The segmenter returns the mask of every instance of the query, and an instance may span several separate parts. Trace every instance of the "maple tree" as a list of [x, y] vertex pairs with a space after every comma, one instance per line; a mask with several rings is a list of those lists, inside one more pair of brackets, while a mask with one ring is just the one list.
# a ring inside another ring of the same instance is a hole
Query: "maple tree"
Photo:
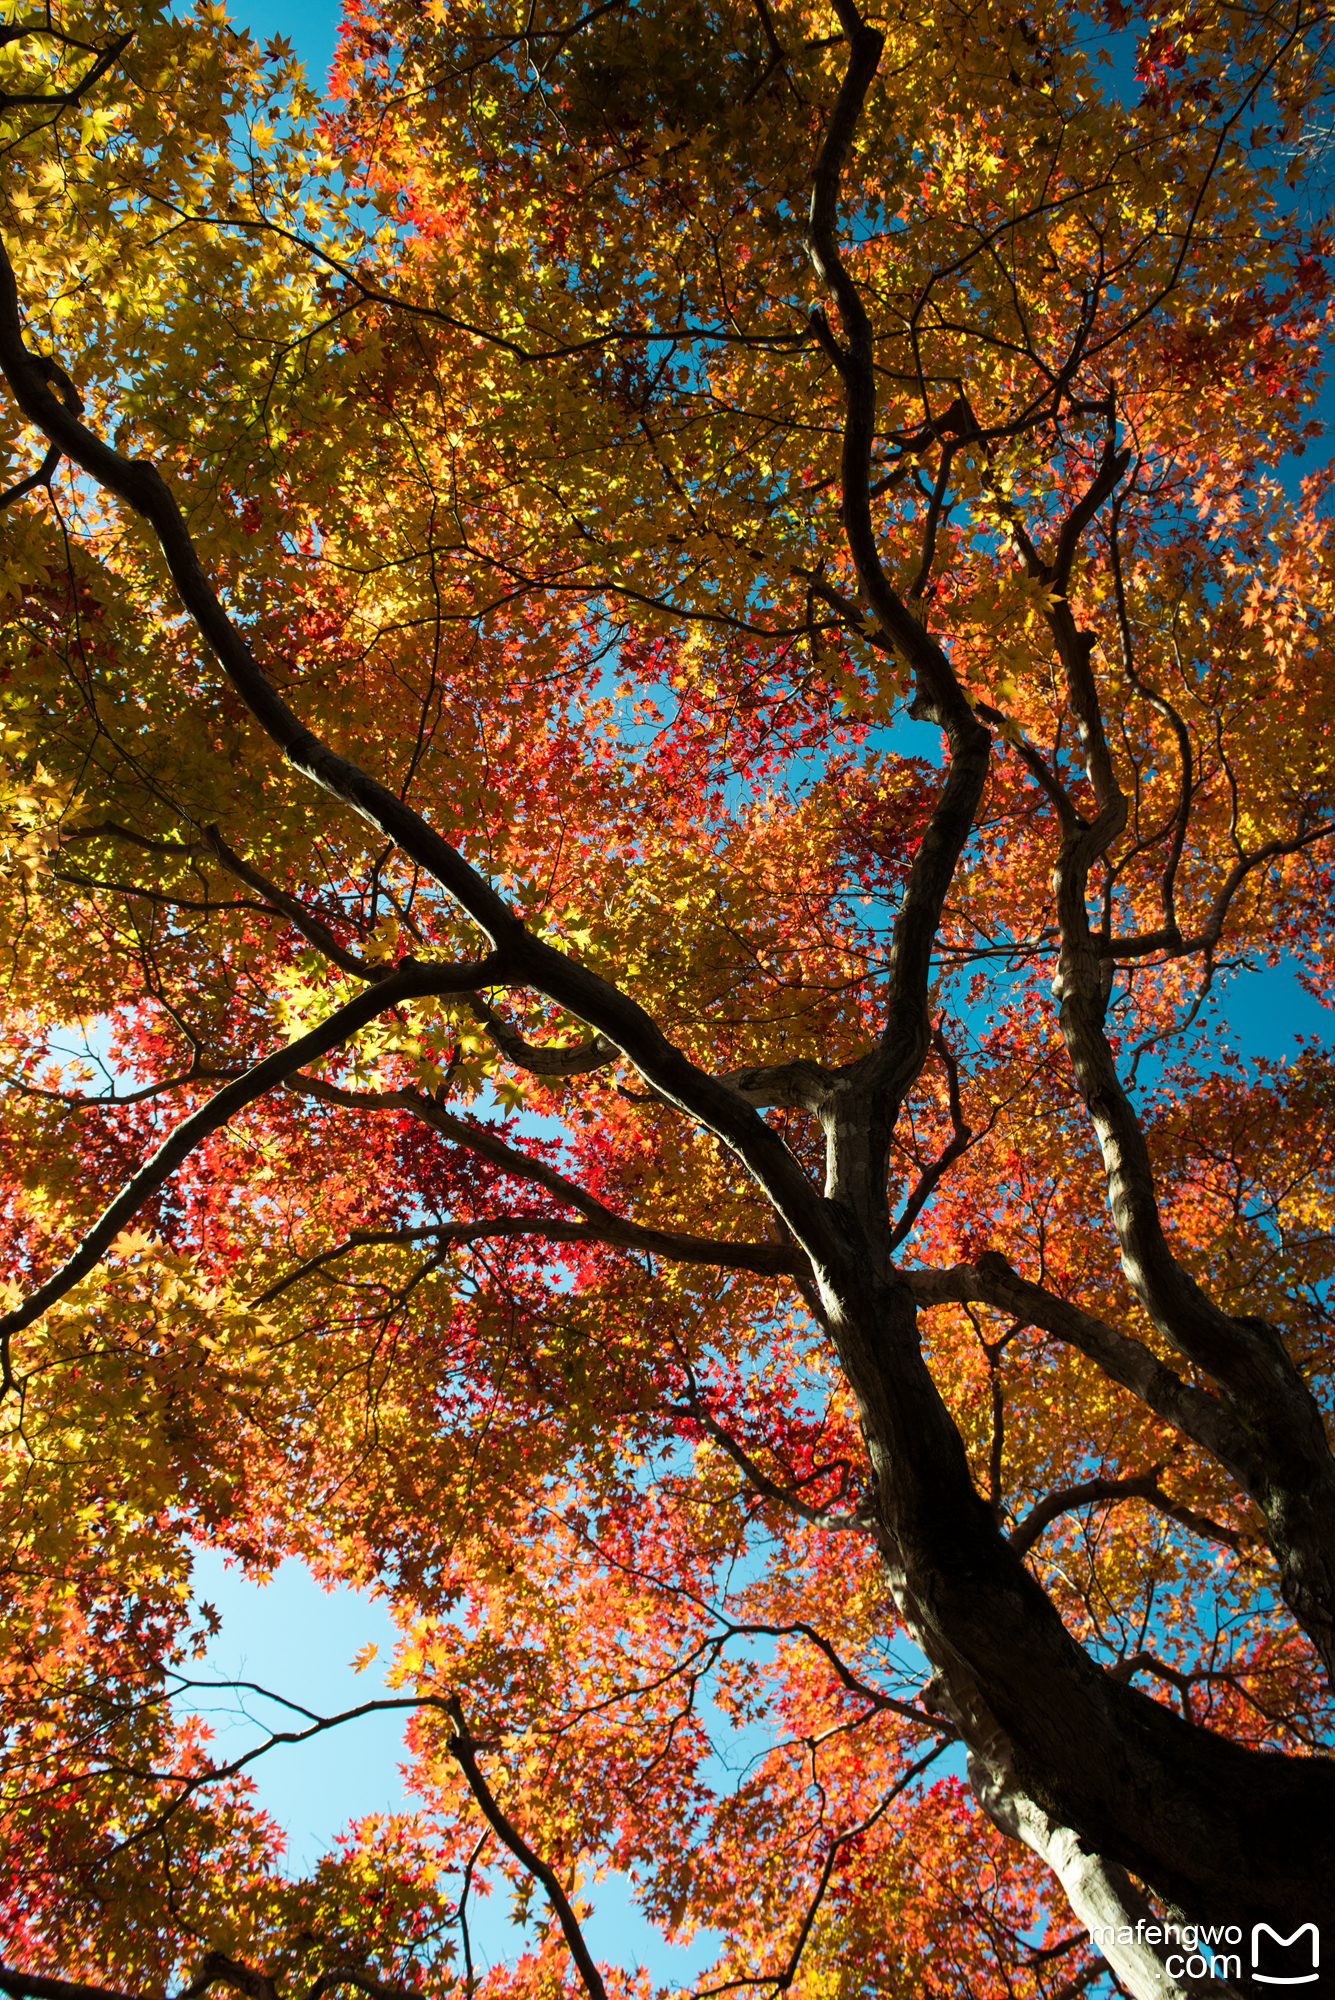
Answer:
[[[329, 98], [207, 3], [183, 19], [150, 4], [7, 10], [0, 32], [4, 590], [4, 1524], [2, 1991], [33, 2000], [115, 1992], [648, 1993], [644, 1971], [594, 1963], [583, 1924], [612, 1868], [672, 1938], [720, 1937], [698, 1991], [1000, 1995], [1221, 1992], [1236, 1975], [1161, 1933], [1332, 1921], [1335, 1481], [1327, 1435], [1335, 1088], [1316, 1045], [1245, 1066], [1221, 1042], [1217, 997], [1236, 968], [1284, 955], [1315, 991], [1331, 976], [1332, 470], [1304, 471], [1330, 319], [1330, 238], [1299, 184], [1331, 81], [1323, 10], [833, 6], [349, 0]], [[324, 1718], [292, 1688], [275, 1738], [354, 1730], [365, 1708], [403, 1709], [415, 1809], [358, 1821], [309, 1875], [283, 1873], [281, 1835], [204, 1725], [210, 1612], [189, 1591], [201, 1543], [265, 1576], [283, 1557], [387, 1594], [402, 1636], [388, 1697]], [[513, 1895], [519, 1956], [483, 1973], [468, 1922], [489, 1885]]]

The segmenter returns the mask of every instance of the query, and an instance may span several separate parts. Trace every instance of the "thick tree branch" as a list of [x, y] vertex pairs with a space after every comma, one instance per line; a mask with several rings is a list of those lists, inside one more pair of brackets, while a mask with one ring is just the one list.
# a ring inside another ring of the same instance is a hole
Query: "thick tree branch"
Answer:
[[0, 1991], [15, 2000], [143, 2000], [143, 1996], [129, 1994], [123, 1989], [114, 1989], [91, 1983], [26, 1972], [0, 1965]]
[[353, 1092], [315, 1077], [289, 1076], [288, 1087], [335, 1105], [359, 1111], [406, 1110], [445, 1136], [512, 1175], [536, 1183], [555, 1198], [584, 1214], [589, 1240], [677, 1260], [751, 1271], [761, 1275], [789, 1275], [802, 1270], [801, 1256], [790, 1243], [740, 1243], [657, 1230], [620, 1217], [577, 1184], [481, 1128], [448, 1112], [430, 1096], [412, 1089], [377, 1092]]
[[[915, 676], [914, 716], [936, 722], [946, 733], [951, 760], [939, 798], [916, 853], [892, 933], [884, 1000], [883, 1028], [877, 1051], [847, 1072], [821, 1112], [828, 1142], [827, 1192], [856, 1215], [879, 1254], [887, 1255], [884, 1193], [891, 1131], [903, 1098], [921, 1070], [929, 1046], [928, 989], [932, 951], [949, 885], [975, 817], [988, 767], [991, 737], [977, 719], [943, 651], [892, 587], [881, 563], [871, 510], [872, 462], [876, 431], [875, 339], [869, 315], [842, 257], [837, 238], [840, 184], [866, 96], [879, 64], [885, 38], [865, 23], [851, 0], [838, 0], [836, 11], [849, 45], [848, 67], [815, 166], [806, 243], [812, 263], [836, 302], [844, 335], [841, 345], [821, 313], [812, 315], [813, 330], [839, 372], [846, 395], [841, 467], [843, 527], [872, 622], [910, 666]], [[868, 1099], [854, 1115], [848, 1098]]]
[[[1110, 510], [1109, 550], [1123, 671], [1134, 689], [1167, 721], [1174, 734], [1179, 760], [1179, 785], [1169, 853], [1160, 877], [1160, 896], [1166, 934], [1177, 944], [1181, 943], [1175, 896], [1176, 879], [1190, 822], [1193, 792], [1193, 754], [1190, 733], [1180, 713], [1172, 704], [1145, 684], [1137, 672], [1121, 557], [1120, 519], [1125, 497], [1118, 493]], [[1225, 914], [1220, 910], [1220, 930]]]
[[327, 1055], [382, 1012], [409, 999], [468, 991], [498, 980], [502, 970], [499, 958], [457, 965], [423, 964], [408, 958], [390, 976], [338, 1009], [316, 1028], [265, 1059], [219, 1091], [171, 1133], [121, 1191], [58, 1270], [0, 1319], [0, 1394], [16, 1387], [10, 1364], [11, 1336], [30, 1325], [94, 1268], [113, 1241], [204, 1139], [227, 1124], [237, 1113], [310, 1062]]
[[1295, 1367], [1277, 1330], [1252, 1317], [1224, 1313], [1174, 1254], [1163, 1232], [1149, 1148], [1105, 1032], [1106, 983], [1090, 929], [1086, 892], [1090, 867], [1124, 825], [1127, 809], [1108, 756], [1093, 686], [1074, 674], [1068, 682], [1101, 810], [1092, 826], [1064, 837], [1055, 872], [1061, 952], [1053, 990], [1072, 1071], [1102, 1151], [1110, 1211], [1127, 1281], [1160, 1332], [1224, 1391], [1249, 1437], [1253, 1475], [1246, 1485], [1265, 1515], [1286, 1604], [1317, 1646], [1330, 1674], [1335, 1674], [1335, 1468], [1319, 1403]]
[[1314, 826], [1302, 827], [1292, 835], [1274, 838], [1237, 859], [1215, 896], [1204, 924], [1194, 932], [1182, 934], [1175, 916], [1156, 929], [1127, 937], [1095, 937], [1092, 946], [1100, 959], [1123, 960], [1163, 953], [1166, 960], [1213, 953], [1221, 942], [1227, 917], [1239, 890], [1254, 873], [1271, 862], [1296, 854], [1335, 836], [1335, 821], [1322, 821]]
[[838, 1072], [812, 1061], [800, 1060], [782, 1064], [756, 1066], [722, 1073], [719, 1080], [754, 1108], [792, 1108], [817, 1113], [826, 1105], [838, 1081]]
[[[506, 958], [508, 984], [530, 986], [608, 1038], [632, 1061], [650, 1086], [704, 1124], [731, 1147], [770, 1196], [798, 1241], [818, 1265], [839, 1257], [845, 1248], [836, 1217], [817, 1193], [782, 1140], [740, 1096], [690, 1062], [634, 1000], [577, 961], [531, 934], [510, 906], [463, 856], [395, 793], [314, 735], [274, 687], [207, 579], [175, 497], [153, 464], [126, 459], [79, 421], [80, 399], [57, 364], [30, 354], [24, 342], [15, 274], [0, 246], [0, 366], [24, 415], [96, 482], [147, 520], [155, 532], [180, 598], [231, 685], [292, 767], [357, 812], [444, 888]], [[50, 388], [54, 374], [70, 399], [68, 404]]]
[[1093, 1480], [1055, 1491], [1036, 1504], [1010, 1536], [1011, 1547], [1019, 1554], [1026, 1555], [1050, 1523], [1062, 1514], [1095, 1503], [1131, 1498], [1143, 1498], [1152, 1508], [1197, 1534], [1240, 1552], [1244, 1545], [1244, 1538], [1189, 1508], [1175, 1502], [1161, 1489], [1158, 1470], [1143, 1475]]
[[[1054, 874], [1061, 953], [1052, 988], [1077, 1088], [1089, 1112], [1103, 1158], [1109, 1206], [1127, 1281], [1159, 1331], [1224, 1390], [1248, 1436], [1250, 1473], [1244, 1484], [1267, 1518], [1285, 1601], [1335, 1674], [1335, 1468], [1319, 1404], [1290, 1360], [1279, 1332], [1256, 1319], [1224, 1313], [1177, 1259], [1163, 1232], [1147, 1140], [1118, 1070], [1104, 1027], [1113, 956], [1112, 941], [1093, 937], [1088, 910], [1089, 873], [1126, 827], [1128, 808], [1112, 758], [1091, 663], [1095, 637], [1077, 628], [1066, 595], [1078, 537], [1101, 501], [1113, 492], [1131, 458], [1115, 448], [1115, 405], [1106, 406], [1108, 432], [1098, 473], [1063, 527], [1054, 563], [1044, 564], [1031, 549], [1028, 567], [1053, 590], [1046, 614], [1065, 673], [1066, 692], [1098, 810], [1091, 823], [1063, 814], [1061, 845]], [[1171, 870], [1164, 887], [1167, 922], [1159, 935], [1168, 949], [1182, 949], [1173, 909]], [[1228, 898], [1256, 857], [1242, 857], [1217, 907], [1221, 929]], [[1139, 692], [1127, 630], [1124, 592], [1118, 596], [1125, 665]], [[1186, 764], [1177, 821], [1189, 806], [1190, 765]]]
[[[998, 1828], [1036, 1853], [1056, 1873], [1074, 1913], [1089, 1932], [1097, 1929], [1114, 1940], [1098, 1947], [1130, 1991], [1146, 2000], [1191, 2000], [1198, 1987], [1168, 1973], [1164, 1954], [1145, 1940], [1146, 1919], [1153, 1918], [1153, 1909], [1122, 1867], [1108, 1860], [1023, 1793], [1006, 1774], [975, 1754], [970, 1754], [968, 1766], [971, 1788], [983, 1809]], [[1223, 1992], [1213, 1985], [1207, 1991]]]
[[[974, 1486], [961, 1438], [922, 1358], [909, 1289], [890, 1264], [884, 1183], [893, 1118], [929, 1047], [928, 978], [946, 895], [974, 821], [987, 769], [990, 738], [972, 711], [943, 653], [892, 590], [879, 561], [868, 498], [876, 403], [872, 328], [835, 242], [839, 178], [882, 45], [848, 0], [838, 10], [850, 48], [848, 69], [815, 171], [808, 248], [838, 307], [843, 339], [818, 317], [813, 329], [840, 374], [846, 395], [842, 467], [844, 530], [872, 620], [915, 673], [914, 715], [943, 727], [950, 753], [949, 772], [913, 866], [893, 931], [886, 978], [882, 1040], [874, 1056], [843, 1072], [819, 1114], [827, 1134], [827, 1196], [860, 1227], [862, 1242], [828, 1275], [817, 1262], [826, 1320], [854, 1393], [876, 1478], [876, 1534], [902, 1615], [948, 1689], [965, 1740], [997, 1752], [1008, 1769], [1022, 1771], [1018, 1796], [1059, 1801], [1075, 1822], [1117, 1830], [1113, 1860], [1143, 1874], [1150, 1828], [1157, 1844], [1153, 1872], [1165, 1885], [1220, 1866], [1221, 1820], [1198, 1812], [1182, 1786], [1181, 1745], [1152, 1703], [1118, 1707], [1134, 1690], [1116, 1688], [1070, 1638], [1051, 1602], [1000, 1535], [990, 1509]], [[1068, 885], [1116, 837], [1123, 812], [1102, 733], [1086, 635], [1076, 632], [1063, 599], [1053, 609], [1085, 751], [1107, 793], [1094, 824], [1066, 843]], [[1287, 1788], [1299, 1775], [1286, 1769], [1269, 1808], [1268, 1899], [1284, 1897], [1278, 1853], [1293, 1831]], [[1125, 470], [1110, 437], [1102, 463], [1058, 553], [1067, 564], [1090, 515]], [[1255, 1837], [1255, 1814], [1228, 1824], [1234, 1857]], [[1074, 1789], [1067, 1774], [1074, 1741], [1082, 1745], [1082, 1778]], [[1331, 1774], [1313, 1770], [1311, 1800], [1326, 1795]], [[1266, 1786], [1269, 1774], [1253, 1763], [1247, 1782]], [[1209, 1785], [1225, 1782], [1221, 1751]]]

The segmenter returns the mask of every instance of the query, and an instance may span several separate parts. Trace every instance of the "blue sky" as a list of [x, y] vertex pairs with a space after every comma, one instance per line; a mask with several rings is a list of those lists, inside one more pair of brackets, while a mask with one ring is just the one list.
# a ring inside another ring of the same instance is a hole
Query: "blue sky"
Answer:
[[[325, 1592], [298, 1560], [285, 1562], [266, 1586], [252, 1583], [215, 1553], [204, 1551], [196, 1560], [193, 1580], [197, 1597], [214, 1605], [224, 1622], [205, 1665], [191, 1669], [197, 1679], [250, 1680], [322, 1714], [340, 1713], [386, 1693], [380, 1671], [392, 1658], [395, 1632], [384, 1603], [351, 1588]], [[288, 1868], [296, 1875], [311, 1867], [352, 1817], [409, 1807], [401, 1776], [403, 1716], [392, 1712], [359, 1719], [304, 1745], [275, 1747], [252, 1767], [259, 1802], [288, 1834]], [[633, 1907], [624, 1878], [612, 1876], [589, 1891], [596, 1909], [585, 1930], [595, 1955], [628, 1968], [644, 1963], [658, 1982], [686, 1982], [711, 1963], [718, 1946], [703, 1936], [690, 1947], [673, 1948]], [[202, 1716], [215, 1731], [214, 1754], [233, 1758], [262, 1739], [262, 1729], [300, 1726], [273, 1705], [228, 1688], [212, 1693], [198, 1688], [180, 1705]], [[501, 1960], [517, 1950], [518, 1935], [509, 1922], [505, 1901], [499, 1893], [472, 1908], [469, 1936], [479, 1965]], [[369, 1640], [380, 1647], [379, 1659], [359, 1674], [349, 1664]]]
[[281, 34], [291, 41], [299, 58], [305, 63], [310, 84], [323, 88], [334, 51], [341, 9], [335, 0], [287, 0], [286, 4], [264, 5], [228, 5], [229, 17], [237, 27], [247, 27], [262, 41]]

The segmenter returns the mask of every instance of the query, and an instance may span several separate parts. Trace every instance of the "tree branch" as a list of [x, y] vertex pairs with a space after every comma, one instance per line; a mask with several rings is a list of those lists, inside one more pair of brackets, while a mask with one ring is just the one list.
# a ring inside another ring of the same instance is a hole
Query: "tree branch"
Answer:
[[[145, 2000], [143, 1996], [90, 1983], [19, 1971], [0, 1965], [0, 1992], [16, 2000]], [[273, 1980], [221, 1952], [213, 1950], [206, 1955], [197, 1974], [174, 2000], [196, 2000], [214, 1984], [225, 1984], [255, 2000], [278, 2000]], [[334, 1968], [319, 1975], [306, 1991], [305, 2000], [323, 2000], [324, 1995], [344, 1985], [352, 1985], [375, 2000], [425, 2000], [419, 1991], [383, 1982], [362, 1968]]]
[[277, 912], [286, 917], [298, 931], [328, 959], [353, 976], [368, 981], [379, 981], [388, 976], [389, 968], [369, 964], [343, 946], [331, 930], [296, 899], [271, 882], [227, 844], [216, 824], [203, 829], [203, 845], [235, 879], [252, 888]]
[[893, 1801], [942, 1754], [946, 1745], [943, 1740], [912, 1764], [868, 1816], [857, 1825], [846, 1829], [832, 1839], [814, 1892], [807, 1905], [783, 1970], [775, 1974], [738, 1978], [701, 1991], [694, 2000], [716, 2000], [716, 1996], [746, 1988], [770, 1986], [780, 1993], [788, 1992], [796, 1978], [804, 1952], [839, 1856], [847, 1845], [871, 1829], [889, 1808]]
[[871, 1519], [855, 1511], [846, 1515], [832, 1515], [829, 1511], [811, 1506], [792, 1490], [771, 1479], [737, 1440], [714, 1416], [700, 1398], [693, 1379], [689, 1385], [687, 1402], [681, 1405], [667, 1404], [657, 1406], [664, 1414], [686, 1417], [695, 1422], [731, 1457], [750, 1485], [764, 1497], [776, 1502], [814, 1526], [829, 1531], [873, 1533]]
[[874, 334], [869, 316], [840, 252], [837, 233], [841, 179], [864, 102], [879, 64], [885, 38], [864, 22], [852, 0], [837, 0], [836, 8], [849, 48], [849, 63], [814, 169], [806, 244], [812, 264], [834, 298], [845, 336], [841, 345], [821, 313], [812, 314], [812, 330], [839, 372], [846, 393], [841, 466], [843, 527], [872, 622], [915, 673], [914, 717], [936, 722], [946, 733], [951, 759], [940, 794], [912, 863], [890, 940], [881, 1041], [871, 1055], [844, 1073], [844, 1091], [868, 1098], [867, 1111], [854, 1122], [838, 1102], [824, 1111], [829, 1151], [826, 1191], [856, 1215], [879, 1252], [887, 1235], [884, 1196], [891, 1130], [903, 1098], [920, 1072], [929, 1047], [928, 989], [932, 952], [947, 892], [976, 815], [988, 766], [992, 738], [976, 717], [945, 654], [894, 590], [881, 564], [870, 499], [877, 402]]
[[1143, 1475], [1086, 1481], [1048, 1494], [1031, 1509], [1009, 1538], [1012, 1548], [1021, 1556], [1028, 1554], [1050, 1523], [1064, 1513], [1098, 1502], [1135, 1497], [1165, 1500], [1155, 1470]]
[[801, 1271], [801, 1260], [793, 1246], [785, 1243], [740, 1243], [657, 1230], [620, 1217], [574, 1182], [479, 1127], [449, 1113], [431, 1097], [410, 1088], [381, 1092], [353, 1092], [314, 1077], [288, 1076], [287, 1087], [354, 1111], [407, 1110], [437, 1131], [509, 1173], [540, 1185], [557, 1199], [579, 1210], [585, 1217], [590, 1238], [618, 1248], [636, 1249], [671, 1259], [751, 1271], [761, 1275], [788, 1275]]
[[1091, 867], [1125, 825], [1128, 810], [1108, 750], [1083, 634], [1078, 645], [1066, 651], [1069, 700], [1076, 717], [1100, 811], [1091, 826], [1065, 833], [1054, 875], [1061, 946], [1053, 992], [1072, 1071], [1102, 1152], [1109, 1208], [1127, 1281], [1159, 1332], [1222, 1389], [1247, 1432], [1254, 1474], [1246, 1486], [1265, 1514], [1285, 1603], [1318, 1648], [1329, 1674], [1335, 1674], [1335, 1467], [1319, 1402], [1291, 1360], [1279, 1331], [1258, 1318], [1224, 1312], [1173, 1252], [1164, 1232], [1146, 1135], [1122, 1081], [1106, 1031], [1106, 969], [1091, 933], [1086, 890]]
[[548, 1076], [565, 1076], [598, 1070], [617, 1061], [621, 1052], [615, 1043], [598, 1034], [589, 1042], [572, 1045], [545, 1046], [530, 1043], [516, 1030], [480, 995], [471, 995], [468, 1004], [474, 1018], [482, 1025], [497, 1048], [517, 1067], [533, 1074]]
[[57, 445], [51, 444], [48, 449], [39, 467], [31, 474], [17, 482], [0, 494], [0, 511], [39, 486], [49, 487], [51, 479], [62, 457], [62, 453]]
[[0, 1395], [16, 1387], [10, 1364], [10, 1338], [33, 1322], [93, 1269], [116, 1237], [202, 1141], [227, 1123], [241, 1110], [308, 1063], [327, 1055], [379, 1014], [407, 999], [455, 993], [498, 981], [502, 968], [498, 955], [487, 960], [454, 965], [424, 964], [406, 958], [392, 974], [338, 1009], [320, 1025], [257, 1064], [221, 1090], [175, 1128], [115, 1198], [57, 1271], [0, 1320]]
[[552, 1241], [597, 1243], [603, 1240], [590, 1224], [536, 1216], [518, 1215], [393, 1230], [354, 1229], [339, 1244], [302, 1262], [256, 1297], [252, 1303], [257, 1307], [271, 1302], [303, 1278], [359, 1248], [406, 1246], [423, 1241], [466, 1244], [482, 1240], [533, 1235]]
[[[842, 1248], [836, 1220], [783, 1141], [740, 1096], [701, 1070], [669, 1041], [653, 1018], [629, 996], [565, 953], [533, 936], [507, 902], [476, 869], [399, 796], [312, 733], [272, 684], [205, 575], [183, 516], [169, 487], [151, 462], [127, 460], [79, 421], [80, 398], [58, 365], [30, 354], [24, 341], [16, 281], [8, 256], [0, 246], [0, 365], [24, 415], [89, 476], [147, 520], [155, 532], [182, 602], [232, 687], [293, 768], [358, 813], [443, 887], [506, 959], [508, 984], [530, 986], [608, 1038], [634, 1063], [647, 1083], [725, 1141], [764, 1188], [799, 1243], [817, 1262], [828, 1261]], [[51, 391], [53, 375], [68, 389], [70, 407]]]
[[[8, 93], [0, 90], [0, 117], [12, 107], [31, 107], [61, 109], [73, 107], [111, 68], [135, 38], [135, 31], [131, 30], [117, 37], [101, 51], [83, 77], [67, 91], [52, 93]], [[56, 40], [66, 46], [85, 49], [89, 46], [54, 30], [46, 23], [14, 23], [4, 31], [4, 42], [35, 36]]]
[[0, 1993], [11, 1996], [11, 2000], [143, 2000], [142, 1996], [129, 1994], [122, 1989], [113, 1989], [96, 1984], [25, 1972], [0, 1965]]
[[1261, 1463], [1249, 1434], [1219, 1399], [1185, 1382], [1144, 1345], [1077, 1306], [1022, 1278], [1000, 1253], [988, 1251], [973, 1263], [944, 1270], [908, 1270], [902, 1274], [920, 1308], [948, 1302], [987, 1304], [1024, 1324], [1038, 1327], [1086, 1355], [1112, 1379], [1215, 1459], [1249, 1492], [1264, 1478]]
[[534, 1851], [496, 1801], [476, 1761], [476, 1746], [467, 1729], [460, 1698], [454, 1695], [446, 1705], [455, 1729], [447, 1745], [489, 1825], [522, 1866], [543, 1886], [565, 1936], [570, 1953], [591, 2000], [607, 2000], [605, 1985], [587, 1946], [574, 1911], [553, 1870]]
[[958, 1066], [939, 1026], [932, 1032], [932, 1042], [941, 1058], [947, 1074], [948, 1102], [953, 1135], [932, 1165], [923, 1171], [889, 1237], [892, 1252], [905, 1239], [922, 1210], [931, 1198], [946, 1170], [973, 1144], [975, 1136], [963, 1117], [959, 1086]]

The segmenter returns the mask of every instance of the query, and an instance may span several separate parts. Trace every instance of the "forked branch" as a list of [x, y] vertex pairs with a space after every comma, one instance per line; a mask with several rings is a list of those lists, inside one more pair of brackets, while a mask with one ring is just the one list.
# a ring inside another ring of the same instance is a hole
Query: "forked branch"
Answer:
[[866, 1833], [882, 1818], [896, 1798], [931, 1766], [945, 1748], [947, 1739], [943, 1739], [908, 1768], [873, 1810], [859, 1823], [835, 1835], [831, 1841], [814, 1891], [804, 1912], [785, 1964], [777, 1973], [752, 1975], [723, 1982], [700, 1993], [695, 2000], [715, 2000], [716, 1996], [745, 1989], [767, 1987], [784, 1994], [792, 1987], [835, 1868], [845, 1849]]
[[46, 92], [0, 92], [0, 117], [12, 108], [34, 108], [57, 111], [74, 107], [112, 68], [134, 39], [136, 31], [130, 30], [114, 38], [105, 48], [98, 50], [93, 46], [55, 29], [48, 20], [12, 23], [0, 30], [0, 46], [17, 40], [41, 38], [94, 56], [94, 60], [79, 80], [64, 91]]
[[446, 1705], [454, 1727], [448, 1746], [482, 1812], [494, 1832], [530, 1875], [540, 1882], [554, 1910], [590, 2000], [607, 2000], [605, 1986], [587, 1945], [573, 1907], [553, 1870], [532, 1848], [496, 1800], [476, 1760], [477, 1745], [467, 1729], [460, 1698], [455, 1695]]
[[[170, 488], [151, 461], [126, 459], [80, 421], [81, 400], [57, 364], [29, 352], [24, 338], [16, 280], [8, 256], [0, 246], [0, 365], [23, 415], [95, 482], [141, 515], [153, 528], [180, 598], [228, 681], [292, 767], [358, 813], [444, 889], [506, 959], [506, 983], [529, 986], [590, 1026], [629, 1057], [649, 1085], [724, 1140], [750, 1170], [813, 1260], [828, 1260], [840, 1247], [830, 1212], [780, 1136], [738, 1094], [691, 1062], [631, 997], [564, 952], [533, 935], [507, 901], [456, 849], [395, 792], [315, 736], [273, 685], [203, 571], [190, 531]], [[52, 391], [53, 374], [69, 399]]]
[[1040, 1328], [1083, 1354], [1160, 1417], [1211, 1456], [1249, 1492], [1263, 1479], [1262, 1465], [1249, 1434], [1219, 1399], [1183, 1380], [1149, 1348], [1093, 1314], [1020, 1276], [1000, 1253], [989, 1250], [972, 1263], [941, 1270], [907, 1270], [903, 1275], [921, 1309], [949, 1302], [986, 1304], [1024, 1325]]
[[497, 1048], [512, 1064], [528, 1073], [543, 1076], [566, 1076], [599, 1070], [617, 1061], [620, 1055], [618, 1046], [603, 1035], [596, 1035], [588, 1042], [570, 1045], [536, 1045], [529, 1042], [500, 1015], [480, 994], [469, 996], [469, 1009]]
[[[913, 861], [891, 935], [879, 1046], [847, 1083], [847, 1091], [860, 1097], [858, 1143], [833, 1146], [827, 1189], [859, 1216], [887, 1257], [884, 1200], [890, 1131], [903, 1099], [920, 1072], [929, 1047], [928, 985], [933, 951], [948, 891], [977, 813], [988, 769], [991, 735], [978, 720], [943, 650], [892, 586], [881, 561], [872, 513], [873, 455], [876, 439], [877, 391], [874, 329], [837, 241], [841, 181], [864, 104], [879, 64], [885, 38], [863, 20], [852, 0], [836, 0], [836, 9], [849, 49], [848, 66], [815, 166], [806, 243], [811, 262], [835, 301], [843, 334], [841, 342], [822, 313], [812, 313], [812, 330], [839, 373], [845, 401], [841, 457], [841, 519], [872, 625], [911, 669], [916, 687], [911, 713], [944, 729], [950, 751], [949, 769]], [[847, 1111], [833, 1110], [827, 1127], [835, 1135], [848, 1121]]]
[[974, 1143], [975, 1135], [964, 1119], [960, 1094], [958, 1064], [941, 1028], [937, 1027], [932, 1034], [932, 1042], [945, 1068], [952, 1135], [934, 1162], [924, 1169], [891, 1233], [890, 1246], [893, 1251], [901, 1244], [952, 1164]]
[[[373, 1092], [353, 1092], [319, 1078], [289, 1074], [287, 1087], [330, 1104], [358, 1111], [406, 1110], [451, 1141], [471, 1151], [505, 1173], [540, 1186], [557, 1201], [576, 1209], [586, 1219], [582, 1235], [606, 1244], [675, 1260], [754, 1272], [760, 1275], [789, 1275], [801, 1271], [801, 1254], [789, 1243], [740, 1242], [675, 1233], [642, 1225], [615, 1213], [577, 1183], [510, 1145], [483, 1127], [454, 1115], [434, 1098], [412, 1088]], [[578, 1240], [559, 1219], [549, 1232], [539, 1218], [525, 1217], [526, 1233], [548, 1233], [566, 1240]]]

